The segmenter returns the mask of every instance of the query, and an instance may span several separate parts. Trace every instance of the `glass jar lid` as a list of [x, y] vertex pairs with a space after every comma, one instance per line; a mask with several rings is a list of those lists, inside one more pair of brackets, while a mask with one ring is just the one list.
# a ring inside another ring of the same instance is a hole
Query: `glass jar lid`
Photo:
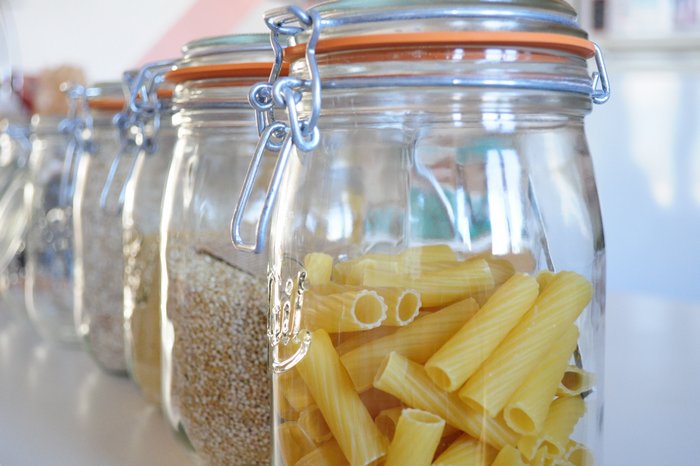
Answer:
[[[576, 23], [576, 11], [563, 0], [440, 0], [436, 1], [416, 0], [335, 0], [321, 3], [308, 9], [309, 15], [318, 16], [323, 22], [323, 31], [321, 39], [339, 36], [399, 33], [464, 31], [501, 32], [545, 32], [587, 38], [587, 33]], [[281, 26], [283, 31], [294, 36], [293, 43], [303, 43], [308, 41], [309, 33], [296, 15], [287, 8], [272, 10], [266, 14], [266, 22]]]
[[166, 76], [166, 80], [176, 84], [181, 82], [204, 79], [239, 78], [265, 78], [269, 75], [275, 58], [268, 34], [240, 34], [213, 37], [196, 40], [185, 45], [182, 49], [183, 56]]
[[124, 92], [121, 81], [108, 81], [106, 82], [97, 82], [85, 88], [84, 93], [87, 104], [90, 109], [111, 112], [117, 112], [123, 109], [125, 103]]

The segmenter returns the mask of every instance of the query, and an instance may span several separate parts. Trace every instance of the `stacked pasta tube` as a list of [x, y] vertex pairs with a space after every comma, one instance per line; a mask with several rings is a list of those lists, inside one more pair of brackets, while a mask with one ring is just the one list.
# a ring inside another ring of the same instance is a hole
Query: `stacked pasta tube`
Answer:
[[287, 465], [486, 465], [593, 465], [592, 455], [584, 446], [570, 438], [586, 407], [582, 394], [592, 387], [592, 375], [570, 363], [580, 335], [575, 323], [592, 298], [592, 285], [575, 272], [528, 274], [515, 272], [512, 263], [486, 254], [461, 260], [447, 245], [412, 248], [399, 255], [369, 254], [356, 259], [337, 263], [325, 253], [308, 254], [303, 262], [307, 275], [300, 324], [312, 334], [307, 353], [295, 367], [275, 377], [276, 435], [278, 462]]

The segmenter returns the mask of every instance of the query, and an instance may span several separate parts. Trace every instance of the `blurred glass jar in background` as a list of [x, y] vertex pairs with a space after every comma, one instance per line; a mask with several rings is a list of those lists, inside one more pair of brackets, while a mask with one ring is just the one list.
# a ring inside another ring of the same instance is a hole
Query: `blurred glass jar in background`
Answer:
[[73, 131], [62, 131], [61, 126], [68, 130], [68, 126], [76, 124], [75, 115], [61, 118], [47, 115], [35, 115], [32, 119], [32, 153], [30, 161], [29, 182], [26, 188], [25, 198], [29, 208], [29, 223], [27, 239], [27, 264], [26, 297], [28, 312], [39, 333], [48, 341], [77, 345], [78, 341], [74, 320], [73, 273], [74, 260], [72, 186], [75, 159], [78, 148]]
[[24, 187], [27, 180], [28, 161], [31, 150], [31, 144], [29, 140], [29, 128], [17, 121], [3, 120], [0, 124], [0, 224], [3, 228], [0, 232], [0, 299], [4, 306], [20, 318], [26, 317], [26, 308], [24, 300], [26, 222], [27, 210], [23, 197]]
[[[241, 35], [201, 39], [183, 47], [184, 57], [166, 79], [177, 84], [173, 98], [177, 111], [174, 120], [178, 126], [178, 139], [166, 185], [161, 226], [162, 305], [163, 317], [163, 407], [174, 428], [184, 433], [200, 457], [210, 464], [268, 464], [271, 441], [269, 426], [270, 387], [267, 369], [265, 259], [238, 254], [232, 247], [229, 233], [230, 217], [258, 138], [255, 115], [248, 103], [249, 86], [269, 77], [272, 55], [268, 35]], [[261, 169], [266, 172], [274, 163], [274, 158], [266, 156]], [[264, 189], [258, 189], [253, 196], [260, 206]]]
[[162, 198], [176, 138], [176, 132], [172, 125], [172, 88], [162, 85], [163, 73], [171, 68], [172, 62], [164, 61], [148, 64], [132, 78], [129, 108], [125, 112], [125, 117], [140, 136], [134, 139], [138, 146], [134, 169], [126, 184], [122, 219], [124, 232], [124, 311], [127, 366], [130, 375], [139, 387], [147, 400], [153, 403], [159, 403], [161, 394], [161, 350], [159, 233]]
[[86, 120], [88, 124], [85, 131], [90, 137], [80, 154], [73, 203], [75, 246], [74, 285], [75, 317], [77, 329], [91, 355], [103, 369], [113, 374], [126, 375], [126, 367], [124, 339], [123, 274], [123, 241], [120, 196], [124, 194], [118, 189], [109, 191], [103, 196], [106, 180], [111, 180], [113, 186], [123, 186], [135, 156], [126, 128], [117, 129], [112, 119], [124, 108], [124, 94], [121, 82], [107, 82], [96, 84], [85, 89]]
[[[594, 464], [603, 464], [602, 440], [605, 249], [596, 187], [584, 127], [584, 116], [609, 96], [601, 53], [576, 23], [574, 10], [562, 0], [465, 1], [341, 0], [323, 3], [307, 11], [281, 9], [268, 13], [267, 22], [275, 32], [297, 30], [293, 45], [284, 50], [291, 74], [253, 97], [256, 107], [264, 112], [272, 94], [276, 106], [287, 108], [289, 120], [267, 127], [285, 136], [269, 191], [272, 209], [259, 218], [260, 232], [247, 236], [241, 225], [256, 202], [243, 193], [232, 223], [233, 238], [241, 250], [269, 251], [269, 339], [273, 378], [275, 465], [366, 464]], [[586, 65], [594, 57], [599, 70], [591, 76]], [[259, 177], [252, 164], [247, 183]], [[260, 148], [279, 140], [261, 138]]]

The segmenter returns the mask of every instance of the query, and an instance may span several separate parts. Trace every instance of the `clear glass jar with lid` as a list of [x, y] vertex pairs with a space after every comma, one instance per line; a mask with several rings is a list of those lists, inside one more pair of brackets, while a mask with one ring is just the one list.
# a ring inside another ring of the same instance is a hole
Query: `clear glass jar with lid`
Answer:
[[74, 282], [75, 321], [78, 333], [83, 340], [87, 349], [101, 368], [113, 374], [126, 375], [126, 368], [124, 337], [123, 276], [123, 242], [121, 210], [123, 192], [119, 189], [105, 190], [106, 180], [110, 180], [112, 186], [123, 186], [134, 157], [133, 148], [123, 127], [121, 135], [113, 121], [115, 117], [124, 107], [124, 93], [121, 82], [107, 82], [96, 84], [84, 90], [87, 124], [84, 131], [89, 138], [79, 157], [73, 204], [74, 232], [75, 241]]
[[134, 75], [130, 86], [130, 103], [123, 116], [140, 136], [134, 141], [138, 146], [134, 169], [125, 186], [122, 222], [124, 233], [124, 312], [127, 367], [130, 375], [149, 402], [159, 403], [161, 392], [161, 350], [159, 238], [160, 217], [163, 192], [177, 134], [172, 124], [172, 87], [163, 86], [163, 74], [172, 66], [172, 61], [165, 60], [147, 64]]
[[73, 275], [74, 257], [72, 199], [72, 165], [76, 152], [78, 141], [73, 139], [76, 135], [78, 115], [74, 114], [67, 117], [36, 115], [32, 118], [32, 152], [30, 161], [29, 182], [25, 194], [29, 212], [26, 255], [27, 269], [25, 292], [28, 313], [36, 329], [48, 341], [75, 345], [79, 342], [75, 327], [73, 311]]
[[[294, 45], [285, 50], [291, 75], [259, 87], [253, 102], [269, 123], [269, 95], [277, 107], [287, 107], [289, 123], [276, 122], [274, 144], [280, 147], [277, 169], [255, 235], [246, 235], [239, 225], [253, 206], [245, 188], [233, 217], [232, 236], [239, 250], [268, 251], [270, 300], [269, 337], [273, 377], [275, 464], [496, 464], [602, 464], [604, 241], [596, 189], [583, 121], [593, 104], [607, 101], [609, 86], [600, 51], [577, 25], [574, 10], [562, 0], [365, 1], [343, 0], [324, 3], [305, 11], [295, 7], [270, 12], [266, 18], [273, 31], [294, 35]], [[261, 177], [252, 164], [246, 186]], [[598, 70], [591, 76], [586, 65], [593, 57]], [[302, 398], [301, 411], [286, 408]], [[269, 245], [265, 229], [270, 224]]]
[[[176, 85], [173, 98], [178, 136], [164, 196], [161, 230], [163, 376], [163, 407], [174, 428], [184, 433], [200, 457], [208, 464], [269, 464], [270, 453], [269, 416], [270, 390], [267, 369], [265, 259], [237, 254], [230, 241], [230, 214], [233, 209], [258, 137], [254, 112], [248, 103], [249, 86], [269, 76], [273, 54], [266, 34], [213, 37], [189, 43], [183, 49], [184, 57], [165, 78]], [[269, 154], [263, 157], [262, 170], [267, 172], [274, 164], [274, 157]], [[256, 202], [262, 203], [264, 188], [258, 186], [252, 195]]]

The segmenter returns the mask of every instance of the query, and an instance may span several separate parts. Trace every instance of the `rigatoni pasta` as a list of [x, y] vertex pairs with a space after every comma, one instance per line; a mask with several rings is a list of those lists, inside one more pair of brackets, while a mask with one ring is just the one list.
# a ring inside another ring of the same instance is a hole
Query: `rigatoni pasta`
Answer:
[[[591, 286], [583, 277], [571, 272], [536, 272], [529, 262], [515, 266], [504, 257], [481, 254], [464, 258], [445, 245], [414, 247], [398, 255], [370, 254], [336, 264], [328, 255], [311, 253], [304, 260], [309, 268], [301, 313], [302, 327], [311, 332], [310, 347], [295, 368], [274, 376], [279, 423], [277, 441], [292, 441], [301, 435], [303, 449], [287, 447], [285, 455], [301, 466], [322, 465], [408, 464], [465, 465], [585, 464], [592, 466], [590, 453], [570, 436], [586, 405], [581, 396], [567, 396], [580, 387], [590, 388], [588, 373], [569, 364], [577, 350], [578, 330], [574, 322], [591, 299]], [[358, 302], [361, 297], [370, 297], [369, 303]]]
[[577, 327], [572, 325], [565, 333], [549, 350], [546, 356], [530, 374], [510, 399], [504, 410], [504, 418], [509, 427], [521, 434], [535, 434], [541, 430], [565, 369], [575, 349], [579, 333]]
[[522, 457], [521, 453], [515, 448], [513, 446], [507, 445], [499, 451], [496, 457], [491, 466], [527, 466]]
[[445, 425], [445, 421], [431, 412], [408, 408], [403, 409], [397, 423], [395, 432], [387, 454], [385, 466], [430, 466], [437, 447], [441, 438]]
[[356, 390], [363, 391], [371, 387], [376, 372], [385, 357], [392, 351], [399, 353], [416, 362], [423, 363], [448, 339], [472, 317], [478, 308], [476, 302], [471, 299], [466, 299], [418, 319], [411, 324], [400, 329], [388, 336], [374, 340], [354, 350], [344, 354], [340, 359], [348, 372]]
[[570, 397], [558, 398], [552, 403], [543, 427], [541, 431], [536, 434], [523, 436], [517, 443], [518, 448], [526, 458], [532, 459], [541, 447], [545, 448], [550, 455], [560, 455], [564, 453], [570, 436], [576, 424], [585, 411], [585, 406], [584, 401], [580, 396]]
[[545, 353], [575, 320], [592, 299], [592, 289], [590, 283], [581, 276], [572, 272], [561, 272], [542, 292], [534, 303], [532, 308], [460, 390], [459, 394], [462, 400], [476, 408], [483, 409], [491, 416], [496, 416], [504, 407], [508, 400], [538, 363]]
[[455, 393], [449, 393], [442, 390], [432, 382], [422, 366], [407, 359], [397, 353], [392, 352], [387, 357], [377, 373], [374, 382], [374, 386], [395, 396], [408, 406], [435, 413], [451, 425], [495, 447], [500, 448], [509, 444], [515, 444], [517, 437], [504, 423], [498, 420], [484, 415], [461, 402]]
[[327, 295], [318, 295], [311, 290], [304, 296], [304, 310], [302, 318], [303, 325], [310, 330], [323, 329], [330, 333], [366, 330], [379, 327], [386, 318], [387, 312], [387, 307], [382, 298], [375, 291], [367, 290], [351, 291]]
[[493, 463], [498, 451], [489, 445], [481, 442], [465, 434], [459, 437], [434, 461], [432, 466], [489, 466]]
[[342, 451], [335, 440], [329, 440], [299, 459], [295, 464], [295, 466], [345, 466], [349, 464], [346, 459]]
[[517, 274], [508, 279], [487, 301], [476, 314], [426, 362], [425, 367], [432, 380], [443, 389], [451, 392], [457, 390], [482, 364], [530, 308], [537, 297], [539, 288], [535, 279], [525, 274]]
[[583, 394], [591, 390], [595, 381], [593, 374], [574, 365], [569, 365], [564, 372], [556, 392], [557, 396], [574, 396]]
[[385, 455], [386, 451], [386, 441], [375, 425], [366, 408], [353, 388], [327, 333], [323, 330], [317, 330], [311, 334], [312, 339], [307, 354], [296, 367], [306, 384], [330, 429], [349, 463], [354, 466], [369, 464]]

